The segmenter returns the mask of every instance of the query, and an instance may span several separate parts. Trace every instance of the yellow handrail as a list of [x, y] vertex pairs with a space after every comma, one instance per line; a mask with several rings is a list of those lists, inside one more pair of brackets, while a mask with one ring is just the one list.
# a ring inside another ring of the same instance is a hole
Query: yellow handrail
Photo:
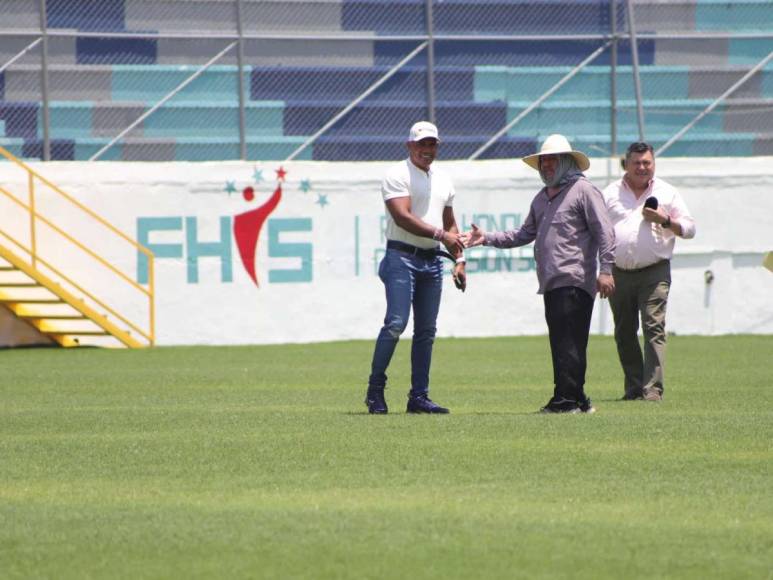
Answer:
[[[28, 213], [30, 221], [30, 235], [31, 247], [27, 248], [5, 232], [1, 233], [29, 255], [30, 262], [33, 267], [39, 262], [77, 290], [149, 341], [151, 347], [155, 341], [155, 303], [154, 256], [152, 252], [64, 191], [17, 158], [0, 145], [0, 154], [7, 159], [24, 170], [27, 174], [29, 204], [26, 204], [1, 186], [0, 192], [6, 196]], [[146, 296], [148, 300], [148, 330], [144, 331], [114, 309], [107, 306], [103, 301], [87, 291], [38, 254], [36, 224], [38, 220], [69, 241], [77, 248], [96, 261], [122, 280]], [[38, 212], [35, 197], [35, 179], [46, 185], [74, 206], [129, 244], [148, 258], [148, 283], [146, 289], [114, 265]]]
[[[38, 257], [37, 261], [81, 293], [89, 298], [96, 304], [125, 324], [147, 340], [152, 344], [153, 341], [152, 336], [147, 333], [89, 292], [68, 277], [55, 267], [42, 258]], [[2, 230], [0, 230], [0, 234], [18, 247], [26, 253], [30, 254], [30, 249], [26, 247]]]
[[[149, 291], [144, 288], [114, 266], [63, 230], [42, 215], [34, 213], [34, 208], [29, 207], [19, 200], [4, 188], [0, 187], [0, 192], [10, 198], [14, 203], [27, 210], [34, 215], [43, 223], [82, 250], [123, 279], [128, 283], [147, 295], [149, 295]], [[34, 244], [35, 237], [33, 235], [33, 244], [32, 249], [24, 249], [39, 260], [40, 258], [36, 256], [36, 250]]]

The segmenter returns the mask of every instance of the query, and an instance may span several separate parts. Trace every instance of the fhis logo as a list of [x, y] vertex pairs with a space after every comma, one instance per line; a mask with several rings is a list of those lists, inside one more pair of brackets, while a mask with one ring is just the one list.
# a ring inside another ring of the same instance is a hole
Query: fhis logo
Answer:
[[[221, 282], [233, 282], [233, 262], [232, 249], [234, 240], [244, 269], [255, 285], [259, 286], [256, 261], [258, 243], [264, 224], [268, 225], [268, 257], [300, 259], [300, 267], [291, 269], [268, 269], [268, 283], [312, 282], [312, 243], [283, 243], [280, 238], [282, 232], [312, 232], [312, 222], [311, 218], [267, 219], [282, 200], [282, 185], [287, 171], [280, 167], [276, 172], [278, 181], [276, 188], [268, 200], [258, 207], [234, 216], [221, 216], [219, 220], [220, 240], [203, 242], [198, 239], [198, 218], [189, 216], [159, 217], [140, 217], [137, 221], [137, 237], [140, 243], [152, 251], [157, 259], [186, 259], [187, 283], [199, 283], [198, 260], [204, 257], [220, 257]], [[151, 233], [160, 231], [184, 231], [184, 243], [155, 243], [150, 241]], [[148, 265], [146, 256], [139, 252], [137, 278], [139, 283], [148, 283]], [[250, 202], [256, 197], [253, 187], [245, 187], [241, 193], [245, 201]], [[236, 191], [233, 182], [229, 182], [225, 190], [229, 194]], [[256, 180], [262, 172], [255, 170]]]

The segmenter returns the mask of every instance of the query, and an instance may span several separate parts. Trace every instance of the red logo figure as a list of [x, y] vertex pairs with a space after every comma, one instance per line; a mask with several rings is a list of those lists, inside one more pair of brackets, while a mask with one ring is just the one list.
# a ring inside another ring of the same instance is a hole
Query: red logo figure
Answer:
[[[262, 227], [268, 217], [275, 209], [281, 200], [282, 194], [281, 183], [278, 183], [276, 188], [272, 195], [264, 204], [257, 208], [235, 216], [233, 230], [238, 250], [244, 267], [251, 279], [259, 287], [256, 270], [256, 258], [258, 241]], [[243, 196], [246, 201], [252, 201], [255, 195], [253, 187], [246, 187], [243, 191]], [[282, 167], [276, 171], [279, 182], [284, 180], [286, 172]]]

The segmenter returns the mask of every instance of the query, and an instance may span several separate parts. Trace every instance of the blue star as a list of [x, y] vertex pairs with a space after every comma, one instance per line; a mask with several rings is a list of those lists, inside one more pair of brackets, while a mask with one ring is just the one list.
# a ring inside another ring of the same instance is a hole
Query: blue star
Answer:
[[307, 193], [313, 188], [309, 179], [302, 179], [300, 183], [300, 189], [305, 193]]
[[253, 180], [257, 183], [259, 183], [263, 181], [263, 171], [259, 169], [256, 168], [253, 174]]
[[227, 181], [226, 184], [224, 191], [230, 195], [231, 194], [236, 192], [237, 190], [235, 185], [235, 181]]
[[327, 199], [327, 195], [318, 194], [318, 198], [316, 202], [315, 203], [319, 204], [321, 208], [325, 209], [324, 208], [326, 204], [327, 206], [329, 203]]

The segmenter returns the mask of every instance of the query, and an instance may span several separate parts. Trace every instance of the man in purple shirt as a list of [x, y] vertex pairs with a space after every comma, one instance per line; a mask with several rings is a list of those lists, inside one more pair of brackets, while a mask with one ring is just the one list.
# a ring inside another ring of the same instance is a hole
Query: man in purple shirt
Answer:
[[[551, 348], [554, 377], [554, 395], [541, 411], [545, 413], [593, 413], [595, 409], [585, 392], [586, 355], [594, 297], [597, 291], [603, 299], [614, 293], [614, 281], [611, 273], [614, 262], [615, 238], [601, 192], [582, 174], [591, 165], [586, 155], [572, 149], [566, 137], [555, 134], [548, 137], [542, 145], [539, 153], [523, 158], [524, 162], [538, 171], [545, 186], [533, 199], [528, 216], [520, 228], [510, 231], [487, 233], [473, 225], [471, 231], [462, 235], [466, 247], [485, 245], [504, 248], [520, 246], [533, 242], [539, 286], [538, 292], [543, 295]], [[597, 258], [600, 265], [600, 272], [597, 277]]]

